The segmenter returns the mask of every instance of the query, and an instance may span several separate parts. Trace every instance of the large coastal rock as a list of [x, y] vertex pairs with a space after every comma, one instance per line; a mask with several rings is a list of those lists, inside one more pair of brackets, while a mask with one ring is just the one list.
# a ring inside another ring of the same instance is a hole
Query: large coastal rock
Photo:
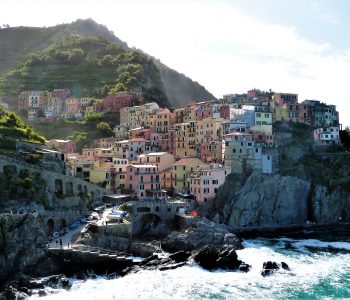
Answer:
[[44, 257], [46, 253], [45, 248], [47, 241], [46, 235], [38, 218], [31, 214], [22, 215], [2, 214], [0, 216], [0, 283], [8, 280], [12, 276], [24, 272], [34, 265]]
[[174, 252], [182, 250], [187, 251], [192, 251], [203, 247], [209, 245], [220, 247], [227, 245], [234, 247], [234, 249], [242, 249], [243, 247], [240, 240], [232, 233], [227, 229], [226, 225], [222, 224], [218, 224], [209, 220], [205, 218], [202, 218], [192, 224], [187, 230], [180, 232], [175, 231], [171, 233], [162, 241], [162, 245], [163, 249], [170, 252]]
[[239, 269], [241, 265], [248, 266], [247, 271], [251, 268], [240, 260], [238, 260], [238, 257], [234, 247], [231, 244], [230, 246], [226, 245], [222, 247], [218, 247], [211, 245], [207, 245], [200, 249], [193, 252], [191, 258], [202, 267], [209, 270], [220, 268], [222, 269], [235, 270]]
[[253, 173], [246, 182], [227, 204], [226, 209], [229, 213], [228, 225], [231, 227], [252, 226], [277, 226], [295, 224], [304, 224], [308, 216], [308, 201], [310, 190], [310, 183], [295, 177], [275, 175], [266, 175]]
[[304, 225], [310, 221], [320, 224], [333, 224], [340, 221], [345, 222], [350, 222], [350, 194], [339, 186], [332, 188], [318, 184], [314, 184], [310, 181], [291, 176], [283, 176], [279, 174], [269, 175], [256, 173], [252, 173], [244, 183], [236, 181], [237, 177], [229, 177], [220, 191], [217, 198], [214, 203], [214, 219], [218, 221], [223, 222], [232, 230], [239, 228], [245, 228], [280, 227], [292, 225], [300, 226]]

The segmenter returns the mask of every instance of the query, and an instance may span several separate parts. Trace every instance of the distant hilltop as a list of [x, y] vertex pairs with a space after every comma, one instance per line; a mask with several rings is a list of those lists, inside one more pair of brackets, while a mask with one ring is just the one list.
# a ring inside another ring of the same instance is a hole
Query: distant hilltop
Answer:
[[202, 86], [184, 75], [166, 66], [153, 57], [137, 49], [130, 49], [127, 44], [116, 37], [114, 33], [91, 19], [87, 19], [45, 28], [33, 27], [8, 27], [0, 29], [0, 95], [10, 99], [9, 104], [14, 106], [16, 97], [22, 90], [51, 90], [58, 87], [64, 86], [75, 92], [77, 97], [85, 96], [102, 98], [112, 91], [121, 91], [142, 92], [161, 104], [177, 107], [196, 101], [211, 100], [216, 98]]

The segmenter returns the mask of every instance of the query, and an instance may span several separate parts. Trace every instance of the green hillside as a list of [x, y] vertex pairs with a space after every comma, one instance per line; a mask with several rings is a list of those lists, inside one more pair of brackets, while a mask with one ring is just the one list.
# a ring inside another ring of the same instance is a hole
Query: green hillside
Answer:
[[12, 151], [15, 149], [15, 145], [16, 139], [27, 141], [35, 143], [44, 144], [45, 142], [45, 138], [39, 134], [32, 128], [22, 121], [20, 117], [16, 113], [12, 112], [8, 112], [4, 111], [0, 104], [0, 152], [5, 153], [5, 155], [7, 151]]
[[135, 49], [125, 49], [109, 42], [104, 38], [91, 36], [74, 38], [60, 45], [51, 46], [42, 51], [30, 54], [25, 62], [19, 65], [16, 70], [10, 72], [2, 84], [1, 89], [6, 95], [10, 95], [14, 97], [24, 90], [52, 90], [59, 87], [69, 88], [74, 96], [79, 97], [85, 96], [103, 98], [109, 93], [124, 91], [136, 91], [143, 92], [147, 100], [155, 101], [161, 105], [167, 105], [167, 98], [164, 91], [159, 71], [152, 58]]
[[127, 44], [123, 42], [114, 36], [113, 32], [109, 31], [105, 26], [98, 24], [89, 18], [88, 20], [78, 20], [70, 24], [63, 24], [47, 28], [33, 27], [24, 27], [4, 28], [0, 29], [0, 75], [4, 75], [18, 64], [22, 62], [26, 59], [26, 55], [32, 52], [36, 52], [44, 49], [51, 45], [61, 44], [72, 38], [94, 35], [103, 37], [109, 41], [127, 49]]
[[182, 74], [169, 68], [151, 56], [136, 49], [131, 49], [104, 26], [88, 19], [46, 28], [39, 28], [21, 27], [0, 29], [0, 96], [7, 96], [15, 108], [15, 100], [18, 92], [24, 90], [62, 88], [71, 88], [75, 96], [84, 96], [101, 97], [108, 92], [127, 90], [140, 91], [144, 92], [146, 97], [157, 102], [162, 105], [167, 104], [177, 107], [195, 101], [214, 99], [213, 95], [206, 91], [204, 87]]

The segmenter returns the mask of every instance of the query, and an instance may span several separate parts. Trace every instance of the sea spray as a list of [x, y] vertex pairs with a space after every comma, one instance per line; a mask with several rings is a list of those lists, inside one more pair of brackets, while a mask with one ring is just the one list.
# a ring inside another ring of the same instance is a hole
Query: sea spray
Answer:
[[[244, 242], [245, 249], [237, 251], [239, 258], [252, 265], [252, 269], [249, 273], [235, 272], [230, 272], [219, 270], [212, 272], [207, 271], [195, 265], [185, 266], [174, 270], [162, 271], [142, 271], [119, 278], [109, 280], [103, 277], [83, 281], [79, 280], [73, 280], [73, 285], [70, 291], [62, 290], [55, 294], [48, 295], [45, 299], [100, 299], [221, 299], [248, 299], [267, 298], [272, 299], [299, 298], [346, 298], [350, 296], [350, 251], [336, 252], [327, 250], [330, 243], [333, 248], [339, 246], [346, 250], [348, 245], [347, 241], [329, 242], [324, 242], [317, 240], [308, 240], [282, 239], [262, 239], [248, 240]], [[284, 261], [290, 266], [291, 271], [278, 270], [274, 275], [266, 277], [261, 276], [262, 263], [269, 260], [279, 262]], [[40, 296], [31, 296], [31, 299], [36, 299]]]

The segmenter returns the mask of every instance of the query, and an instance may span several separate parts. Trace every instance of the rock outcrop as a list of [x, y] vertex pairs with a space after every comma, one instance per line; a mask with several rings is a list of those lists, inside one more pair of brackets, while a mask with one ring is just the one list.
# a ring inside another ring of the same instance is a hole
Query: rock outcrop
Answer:
[[233, 231], [238, 228], [276, 228], [290, 225], [303, 226], [310, 221], [319, 224], [333, 224], [341, 221], [350, 222], [350, 194], [339, 187], [332, 188], [319, 184], [313, 184], [311, 181], [292, 176], [283, 176], [279, 174], [270, 175], [266, 174], [252, 173], [244, 183], [237, 184], [237, 176], [229, 176], [213, 204], [211, 216], [214, 220], [227, 224], [229, 229]]
[[307, 219], [308, 209], [308, 200], [310, 189], [310, 183], [295, 177], [275, 175], [270, 176], [256, 173], [253, 173], [248, 179], [235, 196], [228, 204], [230, 208], [230, 216], [228, 221], [228, 225], [233, 228], [237, 226], [276, 226], [294, 224], [304, 224]]
[[277, 271], [281, 269], [288, 271], [290, 271], [290, 269], [288, 265], [284, 262], [278, 263], [276, 262], [268, 261], [263, 263], [263, 269], [261, 273], [262, 276], [265, 277], [273, 274]]
[[223, 247], [225, 245], [231, 246], [235, 249], [242, 249], [243, 247], [240, 239], [235, 235], [228, 230], [226, 225], [222, 224], [218, 224], [209, 220], [205, 218], [202, 218], [192, 224], [187, 230], [180, 232], [175, 231], [169, 234], [162, 242], [162, 246], [165, 251], [174, 252], [182, 250], [187, 251], [191, 251], [196, 250], [208, 245], [219, 247]]
[[226, 245], [222, 247], [218, 248], [212, 245], [208, 245], [192, 253], [192, 259], [202, 267], [209, 270], [220, 268], [222, 269], [235, 270], [239, 269], [242, 264], [242, 271], [243, 269], [243, 265], [246, 266], [245, 271], [249, 271], [250, 267], [244, 263], [240, 260], [239, 260], [236, 252], [233, 246]]
[[25, 272], [28, 270], [44, 257], [46, 253], [45, 246], [47, 242], [47, 238], [40, 221], [32, 214], [21, 215], [1, 214], [0, 217], [0, 283], [8, 280], [11, 276]]

